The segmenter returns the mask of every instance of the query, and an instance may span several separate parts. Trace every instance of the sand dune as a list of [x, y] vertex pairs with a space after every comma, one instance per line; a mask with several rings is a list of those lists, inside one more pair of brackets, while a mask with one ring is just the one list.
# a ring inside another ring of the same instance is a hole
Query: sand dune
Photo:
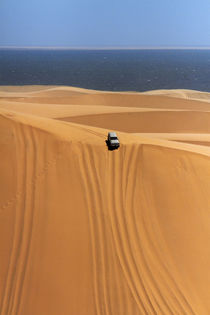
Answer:
[[155, 111], [145, 112], [141, 112], [113, 113], [109, 113], [79, 116], [73, 117], [65, 117], [61, 120], [87, 125], [105, 128], [110, 129], [114, 129], [119, 130], [125, 132], [138, 133], [142, 132], [143, 133], [164, 133], [162, 132], [171, 133], [210, 133], [210, 112], [204, 112], [182, 111]]
[[185, 99], [196, 100], [201, 100], [206, 102], [210, 102], [210, 93], [208, 92], [203, 92], [195, 90], [190, 90], [183, 89], [179, 90], [157, 90], [144, 92], [143, 94], [148, 95], [159, 95], [163, 96], [176, 97]]
[[[177, 97], [156, 96], [144, 95], [143, 99], [139, 93], [108, 93], [65, 87], [24, 87], [20, 89], [11, 87], [0, 87], [0, 150], [1, 155], [0, 172], [0, 315], [92, 315], [191, 314], [210, 315], [210, 250], [210, 219], [209, 215], [210, 195], [210, 115], [207, 102], [185, 100]], [[105, 142], [109, 129], [116, 130], [122, 144], [118, 151], [108, 151]]]
[[210, 146], [210, 134], [186, 134], [176, 133], [144, 133], [146, 134], [140, 133], [141, 134], [136, 133], [135, 135], [143, 136], [147, 138], [150, 137], [154, 139], [154, 138], [170, 140], [174, 141], [178, 141], [188, 143], [202, 145]]
[[[0, 108], [15, 112], [25, 113], [29, 114], [43, 117], [58, 118], [66, 118], [70, 117], [96, 114], [115, 113], [131, 113], [135, 112], [166, 111], [171, 111], [168, 109], [161, 109], [133, 107], [128, 107], [96, 105], [89, 105], [89, 106], [70, 104], [57, 104], [35, 103], [16, 101], [9, 101], [4, 99], [0, 101]], [[175, 111], [181, 111], [179, 108]]]
[[62, 97], [55, 94], [53, 96], [51, 92], [45, 95], [41, 95], [37, 93], [36, 97], [30, 94], [24, 96], [23, 93], [21, 96], [14, 93], [5, 94], [0, 96], [1, 98], [6, 97], [6, 100], [10, 100], [23, 101], [32, 103], [61, 104], [88, 105], [95, 105], [129, 107], [134, 107], [163, 109], [178, 110], [176, 109], [187, 110], [200, 110], [209, 111], [209, 104], [203, 101], [197, 101], [193, 100], [183, 99], [181, 103], [179, 98], [174, 97], [170, 97], [158, 95], [157, 96], [151, 95], [146, 95], [138, 93], [134, 94], [123, 94], [115, 93], [117, 94], [110, 93], [92, 94], [94, 93], [84, 94], [80, 93], [80, 95], [75, 93], [74, 95], [66, 93], [66, 95]]

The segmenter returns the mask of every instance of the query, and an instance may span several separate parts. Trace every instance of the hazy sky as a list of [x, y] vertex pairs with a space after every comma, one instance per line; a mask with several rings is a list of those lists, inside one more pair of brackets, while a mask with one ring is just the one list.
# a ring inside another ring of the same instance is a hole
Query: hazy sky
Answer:
[[0, 0], [0, 46], [40, 46], [99, 47], [110, 46], [114, 47], [129, 46], [210, 46], [210, 0]]

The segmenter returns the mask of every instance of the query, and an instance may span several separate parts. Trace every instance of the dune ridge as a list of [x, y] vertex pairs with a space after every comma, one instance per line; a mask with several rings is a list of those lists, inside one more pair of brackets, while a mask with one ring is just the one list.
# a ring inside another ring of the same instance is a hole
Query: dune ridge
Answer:
[[[209, 315], [210, 269], [210, 220], [209, 216], [210, 194], [210, 136], [208, 124], [210, 117], [203, 100], [193, 101], [194, 111], [187, 107], [182, 98], [165, 98], [165, 110], [156, 110], [161, 105], [159, 97], [153, 99], [154, 107], [147, 107], [149, 95], [141, 96], [136, 93], [134, 103], [133, 93], [111, 93], [89, 91], [67, 87], [28, 87], [24, 88], [1, 87], [0, 112], [0, 146], [2, 161], [0, 165], [0, 262], [0, 315], [28, 315], [89, 314], [93, 315], [188, 314]], [[108, 151], [105, 142], [107, 134], [111, 127], [117, 132], [122, 147], [116, 151]], [[86, 95], [91, 96], [92, 104], [83, 104]], [[127, 100], [120, 106], [123, 95]], [[132, 106], [128, 105], [130, 96]], [[28, 91], [34, 95], [27, 96]]]

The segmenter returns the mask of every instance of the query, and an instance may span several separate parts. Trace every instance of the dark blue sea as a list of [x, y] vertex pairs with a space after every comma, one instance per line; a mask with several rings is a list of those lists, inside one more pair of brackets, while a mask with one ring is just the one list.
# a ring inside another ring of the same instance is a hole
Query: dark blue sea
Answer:
[[210, 50], [76, 50], [36, 49], [32, 50], [28, 49], [0, 49], [0, 85], [66, 85], [100, 90], [121, 91], [143, 91], [157, 89], [192, 89], [210, 92]]

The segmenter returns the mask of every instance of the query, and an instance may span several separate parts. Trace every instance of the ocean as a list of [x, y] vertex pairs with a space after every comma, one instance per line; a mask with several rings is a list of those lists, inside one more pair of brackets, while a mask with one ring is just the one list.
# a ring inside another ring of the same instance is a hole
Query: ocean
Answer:
[[191, 89], [210, 92], [210, 50], [85, 50], [27, 49], [0, 49], [0, 85], [65, 85], [99, 90], [120, 91], [144, 91], [158, 89]]

